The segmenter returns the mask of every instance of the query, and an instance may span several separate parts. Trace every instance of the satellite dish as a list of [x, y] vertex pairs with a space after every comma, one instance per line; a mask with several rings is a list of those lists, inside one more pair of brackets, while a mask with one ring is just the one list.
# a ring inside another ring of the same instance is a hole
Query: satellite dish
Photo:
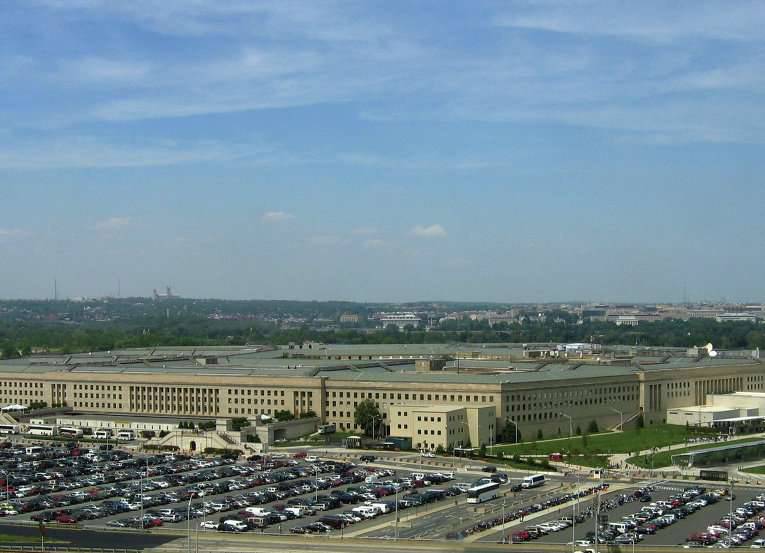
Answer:
[[718, 352], [715, 350], [711, 350], [708, 355], [713, 358], [718, 356]]

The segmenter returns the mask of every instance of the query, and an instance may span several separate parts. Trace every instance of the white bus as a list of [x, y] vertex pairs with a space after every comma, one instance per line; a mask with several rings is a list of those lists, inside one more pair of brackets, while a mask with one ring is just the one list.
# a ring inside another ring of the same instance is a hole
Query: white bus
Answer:
[[541, 474], [536, 474], [524, 478], [521, 484], [522, 488], [527, 489], [542, 486], [545, 482], [545, 476]]
[[333, 423], [329, 423], [331, 424], [327, 424], [319, 426], [318, 431], [319, 434], [326, 434], [335, 433], [336, 431], [336, 425]]
[[0, 434], [18, 434], [19, 432], [19, 426], [14, 424], [0, 424]]
[[107, 428], [105, 429], [99, 429], [95, 432], [94, 437], [96, 439], [105, 439], [103, 440], [110, 439], [112, 436], [112, 430]]
[[491, 483], [482, 484], [468, 489], [467, 494], [467, 503], [471, 503], [475, 504], [494, 499], [497, 497], [500, 484], [496, 482], [489, 482]]
[[134, 430], [130, 429], [123, 429], [118, 432], [117, 437], [116, 435], [117, 440], [124, 441], [130, 441], [134, 440], [136, 436]]
[[83, 432], [82, 428], [74, 427], [61, 427], [59, 430], [59, 435], [63, 437], [72, 439], [79, 438], [83, 436]]
[[26, 450], [25, 451], [26, 455], [33, 455], [40, 454], [43, 452], [43, 448], [40, 446], [29, 446], [24, 449]]
[[28, 428], [28, 434], [36, 436], [53, 436], [57, 434], [58, 430], [58, 426], [56, 425], [34, 424], [30, 424]]

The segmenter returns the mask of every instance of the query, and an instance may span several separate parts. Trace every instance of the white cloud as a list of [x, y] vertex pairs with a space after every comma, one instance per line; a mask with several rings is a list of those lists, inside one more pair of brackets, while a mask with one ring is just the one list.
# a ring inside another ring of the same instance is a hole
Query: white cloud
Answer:
[[116, 143], [89, 136], [74, 135], [33, 141], [16, 139], [11, 134], [0, 143], [0, 169], [32, 170], [88, 168], [166, 166], [189, 163], [230, 161], [237, 159], [252, 161], [274, 161], [273, 153], [258, 144], [234, 144], [217, 141], [186, 141], [148, 140], [139, 145]]
[[116, 216], [97, 221], [94, 227], [96, 230], [108, 232], [117, 231], [130, 225], [131, 221], [131, 217], [121, 216]]
[[357, 227], [352, 230], [352, 234], [359, 236], [372, 235], [377, 233], [377, 229], [373, 227], [367, 226], [363, 226], [361, 227]]
[[261, 219], [263, 222], [270, 223], [277, 223], [287, 221], [293, 219], [295, 215], [282, 211], [267, 211], [262, 214]]
[[416, 225], [412, 230], [412, 234], [419, 237], [430, 238], [442, 238], [447, 236], [447, 231], [442, 225], [438, 224], [433, 224], [428, 226]]
[[8, 240], [27, 237], [30, 233], [25, 230], [17, 228], [0, 228], [0, 240]]
[[340, 245], [347, 242], [347, 240], [335, 235], [314, 235], [309, 238], [309, 241], [312, 245], [325, 247], [334, 246]]
[[385, 241], [381, 239], [368, 239], [363, 242], [363, 247], [366, 249], [375, 249], [380, 248], [386, 245]]

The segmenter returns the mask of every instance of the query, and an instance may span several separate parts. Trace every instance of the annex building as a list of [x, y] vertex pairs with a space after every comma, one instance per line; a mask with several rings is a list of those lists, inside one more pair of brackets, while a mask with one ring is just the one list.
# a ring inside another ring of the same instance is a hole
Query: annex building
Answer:
[[684, 348], [670, 355], [609, 359], [605, 356], [584, 360], [524, 360], [522, 345], [448, 345], [317, 345], [309, 349], [256, 347], [139, 349], [71, 355], [39, 355], [0, 362], [0, 406], [44, 402], [51, 406], [67, 406], [84, 415], [122, 415], [134, 417], [232, 418], [271, 415], [284, 409], [298, 416], [312, 411], [323, 423], [334, 423], [339, 430], [357, 430], [353, 422], [356, 405], [366, 399], [373, 400], [381, 410], [383, 427], [388, 435], [402, 435], [406, 424], [413, 443], [454, 445], [448, 439], [465, 429], [427, 427], [428, 439], [424, 439], [425, 421], [411, 417], [424, 417], [428, 408], [444, 417], [461, 416], [480, 421], [472, 445], [490, 444], [507, 421], [516, 423], [524, 438], [566, 436], [569, 430], [568, 414], [573, 420], [573, 426], [585, 430], [594, 419], [601, 429], [631, 424], [642, 413], [646, 425], [664, 422], [670, 409], [706, 404], [708, 395], [735, 392], [765, 392], [765, 367], [757, 358], [687, 357]]

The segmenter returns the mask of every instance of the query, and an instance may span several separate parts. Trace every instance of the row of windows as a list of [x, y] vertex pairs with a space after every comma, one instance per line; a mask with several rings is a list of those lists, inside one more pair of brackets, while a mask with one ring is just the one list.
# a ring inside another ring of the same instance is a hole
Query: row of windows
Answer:
[[74, 407], [87, 408], [113, 409], [122, 409], [122, 404], [107, 403], [89, 402], [82, 402], [74, 401]]
[[636, 385], [631, 385], [627, 386], [602, 386], [583, 389], [565, 390], [547, 392], [540, 392], [524, 394], [516, 394], [506, 397], [506, 402], [522, 402], [549, 399], [549, 400], [590, 396], [595, 395], [609, 395], [629, 393], [636, 393], [640, 388]]
[[[272, 405], [272, 399], [256, 399], [254, 403], [259, 403], [263, 404]], [[228, 397], [228, 403], [229, 405], [233, 403], [237, 405], [240, 403], [239, 398], [234, 398]], [[279, 403], [283, 406], [286, 404], [284, 399], [279, 400], [274, 398], [273, 405], [278, 405]], [[251, 398], [247, 398], [246, 402], [248, 405], [252, 405], [253, 401]], [[241, 398], [241, 404], [244, 405], [245, 403], [245, 398]]]
[[486, 396], [455, 394], [421, 394], [374, 392], [326, 392], [325, 398], [329, 398], [331, 393], [332, 398], [374, 399], [393, 400], [404, 400], [425, 401], [457, 401], [474, 402], [491, 403], [495, 400], [493, 395]]
[[94, 390], [117, 391], [122, 391], [122, 386], [113, 385], [83, 384], [74, 384], [73, 387], [74, 389], [85, 390]]
[[637, 395], [625, 395], [623, 396], [618, 396], [605, 398], [601, 397], [593, 398], [586, 398], [578, 400], [563, 400], [563, 401], [526, 404], [514, 404], [506, 407], [506, 412], [525, 412], [538, 409], [555, 408], [562, 408], [575, 406], [596, 405], [607, 403], [611, 403], [619, 401], [637, 401]]

